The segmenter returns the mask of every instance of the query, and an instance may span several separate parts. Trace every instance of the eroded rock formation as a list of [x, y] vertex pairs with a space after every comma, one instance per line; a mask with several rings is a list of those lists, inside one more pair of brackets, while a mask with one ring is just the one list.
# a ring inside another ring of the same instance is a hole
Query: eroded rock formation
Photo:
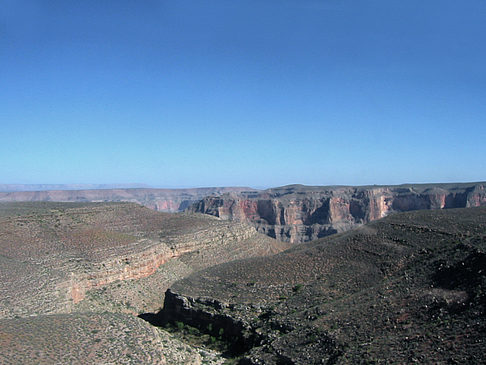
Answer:
[[[199, 249], [207, 249], [215, 245], [224, 245], [230, 242], [239, 242], [247, 239], [257, 234], [254, 228], [244, 224], [235, 225], [220, 225], [191, 234], [168, 236], [157, 242], [149, 242], [142, 240], [129, 251], [122, 254], [114, 254], [109, 258], [99, 262], [91, 262], [86, 265], [85, 272], [73, 272], [68, 286], [69, 300], [75, 304], [83, 300], [87, 291], [117, 281], [140, 279], [154, 274], [159, 267], [168, 261]], [[143, 246], [142, 251], [136, 246]]]
[[440, 209], [470, 207], [486, 205], [486, 183], [465, 183], [461, 184], [423, 184], [392, 186], [334, 187], [318, 187], [294, 185], [253, 192], [232, 192], [217, 196], [206, 197], [193, 205], [188, 210], [212, 215], [225, 219], [249, 223], [260, 232], [282, 241], [294, 243], [304, 242], [347, 230], [353, 227], [384, 217], [390, 213], [424, 209]]
[[161, 296], [172, 282], [194, 271], [239, 258], [268, 255], [286, 249], [286, 245], [257, 233], [255, 228], [243, 223], [225, 221], [208, 215], [179, 213], [173, 214], [156, 212], [136, 204], [126, 203], [50, 203], [0, 203], [0, 278], [0, 289], [3, 299], [0, 303], [0, 318], [10, 318], [35, 314], [68, 313], [74, 311], [91, 311], [107, 305], [101, 298], [107, 296], [105, 289], [110, 292], [110, 299], [116, 311], [135, 312], [142, 310], [153, 310], [161, 306]]
[[174, 283], [166, 294], [163, 309], [149, 318], [154, 323], [174, 322], [180, 329], [187, 325], [226, 342], [231, 353], [239, 359], [238, 364], [289, 364], [426, 363], [432, 359], [437, 363], [485, 363], [485, 353], [479, 344], [485, 341], [486, 285], [486, 207], [464, 209], [424, 210], [390, 215], [341, 235], [330, 236], [307, 244], [298, 245], [277, 255], [230, 262], [205, 269]]

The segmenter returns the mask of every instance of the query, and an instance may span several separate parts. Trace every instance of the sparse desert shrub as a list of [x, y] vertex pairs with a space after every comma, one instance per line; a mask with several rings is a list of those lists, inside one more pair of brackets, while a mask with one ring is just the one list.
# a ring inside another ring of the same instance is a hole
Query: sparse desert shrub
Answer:
[[187, 326], [187, 330], [189, 333], [190, 334], [195, 336], [199, 336], [200, 335], [200, 331], [196, 328], [191, 326]]
[[292, 288], [293, 292], [298, 292], [302, 290], [303, 286], [302, 284], [298, 284], [296, 285]]

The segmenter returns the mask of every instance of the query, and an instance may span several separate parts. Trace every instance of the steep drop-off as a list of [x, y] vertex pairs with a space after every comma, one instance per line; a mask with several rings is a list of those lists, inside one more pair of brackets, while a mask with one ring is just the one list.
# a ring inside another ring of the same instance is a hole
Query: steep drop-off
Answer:
[[256, 232], [254, 228], [244, 224], [228, 225], [213, 223], [212, 227], [195, 233], [165, 236], [159, 241], [142, 239], [127, 250], [116, 250], [99, 262], [86, 262], [85, 270], [71, 273], [70, 288], [70, 298], [75, 304], [84, 299], [86, 292], [91, 289], [98, 288], [117, 281], [133, 280], [147, 277], [155, 273], [160, 266], [173, 259], [178, 258], [185, 254], [203, 249], [206, 250], [215, 245], [222, 247], [231, 242], [238, 243], [255, 236]]
[[242, 223], [225, 221], [208, 215], [180, 213], [173, 214], [157, 212], [133, 203], [82, 203], [24, 202], [20, 203], [0, 203], [0, 364], [83, 364], [87, 363], [108, 364], [203, 364], [221, 365], [224, 361], [220, 353], [183, 344], [178, 339], [166, 332], [157, 330], [134, 315], [159, 309], [164, 301], [164, 292], [174, 282], [207, 267], [240, 258], [270, 255], [281, 251], [289, 246], [256, 232], [255, 228]]
[[[132, 282], [130, 293], [117, 293], [119, 301], [128, 295], [134, 298], [124, 311], [134, 312], [158, 308], [161, 304], [160, 291], [156, 293], [159, 303], [143, 301], [144, 306], [136, 307], [142, 298], [153, 295], [148, 288], [137, 287], [137, 281], [165, 271], [160, 267], [177, 260], [186, 274], [198, 269], [230, 260], [234, 257], [245, 257], [266, 255], [283, 250], [286, 246], [257, 233], [254, 228], [242, 223], [224, 221], [210, 216], [181, 213], [173, 214], [156, 212], [136, 204], [128, 203], [44, 203], [0, 203], [0, 290], [2, 297], [0, 304], [0, 318], [39, 314], [64, 313], [76, 310], [89, 291], [104, 288], [114, 283]], [[172, 281], [166, 278], [164, 286], [153, 288], [163, 292]], [[82, 311], [92, 310], [91, 306], [83, 306]], [[173, 280], [181, 277], [173, 275]]]
[[247, 192], [232, 192], [217, 196], [205, 197], [187, 210], [213, 215], [222, 218], [251, 224], [260, 232], [282, 241], [293, 243], [305, 242], [347, 230], [357, 226], [386, 216], [390, 213], [424, 209], [443, 209], [482, 206], [486, 204], [486, 183], [463, 183], [459, 184], [421, 184], [390, 186], [373, 186], [351, 187], [344, 186], [328, 187], [293, 185], [261, 191]]
[[227, 341], [234, 355], [241, 357], [238, 364], [296, 364], [300, 365], [323, 364], [406, 364], [410, 363], [445, 364], [483, 364], [486, 360], [484, 345], [486, 337], [486, 207], [440, 210], [425, 210], [395, 214], [346, 232], [294, 247], [274, 256], [234, 261], [209, 268], [174, 284], [166, 294], [164, 308], [150, 319], [155, 323], [180, 322]]

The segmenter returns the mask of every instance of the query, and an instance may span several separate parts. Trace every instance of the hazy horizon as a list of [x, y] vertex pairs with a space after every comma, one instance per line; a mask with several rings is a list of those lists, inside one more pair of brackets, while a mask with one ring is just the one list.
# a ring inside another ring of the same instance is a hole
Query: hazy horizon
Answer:
[[262, 190], [287, 186], [297, 185], [308, 186], [348, 186], [352, 187], [369, 186], [390, 186], [413, 185], [455, 184], [467, 184], [482, 183], [485, 181], [456, 181], [452, 182], [406, 182], [398, 184], [370, 184], [354, 185], [344, 184], [322, 185], [313, 185], [296, 183], [274, 186], [244, 186], [240, 185], [228, 186], [153, 186], [141, 183], [113, 184], [4, 184], [0, 183], [0, 192], [27, 192], [57, 190], [97, 190], [130, 189], [163, 189], [174, 190], [216, 188], [234, 187], [247, 188], [258, 190]]
[[79, 2], [28, 0], [6, 0], [0, 14], [0, 110], [3, 137], [0, 146], [0, 184], [129, 184], [137, 181], [158, 188], [241, 186], [264, 188], [293, 184], [316, 185], [391, 185], [409, 183], [473, 182], [486, 180], [486, 42], [486, 2], [477, 0], [460, 3], [448, 0], [416, 1], [257, 0], [169, 1], [162, 0], [105, 2], [92, 0]]

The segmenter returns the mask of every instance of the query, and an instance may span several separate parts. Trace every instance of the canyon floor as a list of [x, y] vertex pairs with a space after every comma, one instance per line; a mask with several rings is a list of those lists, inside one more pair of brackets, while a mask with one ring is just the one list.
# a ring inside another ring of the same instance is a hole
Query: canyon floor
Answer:
[[345, 232], [304, 244], [293, 245], [259, 234], [254, 227], [201, 214], [156, 212], [133, 203], [36, 203], [0, 203], [0, 364], [76, 363], [119, 364], [145, 363], [150, 364], [283, 364], [426, 363], [485, 363], [484, 342], [486, 338], [486, 207], [398, 213]]

